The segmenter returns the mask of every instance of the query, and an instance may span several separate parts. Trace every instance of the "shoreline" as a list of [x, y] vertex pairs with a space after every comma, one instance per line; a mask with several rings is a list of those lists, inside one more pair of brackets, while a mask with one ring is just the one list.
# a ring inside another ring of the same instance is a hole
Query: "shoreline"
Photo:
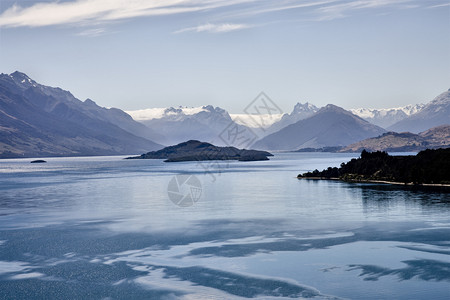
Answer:
[[450, 184], [433, 184], [427, 183], [415, 184], [411, 182], [409, 183], [391, 181], [381, 180], [372, 180], [368, 179], [360, 180], [344, 180], [339, 178], [333, 177], [329, 178], [323, 177], [297, 177], [297, 179], [318, 180], [330, 180], [346, 182], [351, 183], [377, 183], [393, 185], [401, 186], [416, 187], [446, 187], [450, 188]]

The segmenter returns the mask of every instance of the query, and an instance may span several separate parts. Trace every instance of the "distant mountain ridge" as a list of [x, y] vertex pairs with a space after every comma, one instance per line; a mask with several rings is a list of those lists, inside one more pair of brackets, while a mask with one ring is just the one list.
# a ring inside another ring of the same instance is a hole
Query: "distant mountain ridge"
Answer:
[[340, 146], [344, 146], [357, 141], [370, 137], [377, 136], [385, 132], [383, 128], [373, 125], [352, 113], [332, 104], [329, 104], [310, 117], [299, 121], [263, 138], [254, 144], [254, 149], [277, 150], [297, 150], [303, 148], [318, 148]]
[[[184, 107], [157, 108], [125, 112], [119, 109], [101, 107], [91, 100], [80, 101], [69, 92], [62, 89], [39, 84], [25, 74], [17, 71], [11, 74], [0, 74], [0, 157], [8, 157], [129, 154], [159, 149], [165, 145], [181, 143], [187, 140], [204, 140], [219, 146], [254, 147], [271, 150], [328, 149], [346, 146], [371, 137], [377, 137], [387, 131], [371, 123], [386, 124], [395, 122], [388, 130], [419, 132], [444, 124], [450, 124], [450, 90], [443, 93], [427, 104], [409, 105], [401, 108], [385, 109], [355, 109], [348, 111], [331, 104], [321, 108], [309, 103], [297, 103], [291, 113], [258, 115], [230, 114], [224, 109], [210, 105], [190, 108]], [[243, 136], [236, 137], [237, 132], [245, 132]], [[407, 138], [405, 134], [394, 138]]]
[[162, 146], [147, 139], [152, 134], [150, 130], [119, 109], [108, 109], [97, 106], [92, 100], [81, 101], [76, 98], [68, 91], [39, 84], [24, 74], [17, 71], [11, 74], [0, 74], [0, 157], [68, 156], [81, 155], [109, 155], [138, 153], [144, 150], [161, 148]]
[[445, 148], [450, 147], [450, 125], [443, 125], [426, 130], [418, 134], [407, 132], [398, 133], [394, 132], [387, 132], [380, 136], [363, 140], [347, 146], [340, 150], [340, 152], [361, 152], [362, 150], [373, 151], [401, 152], [418, 151], [428, 149]]
[[234, 127], [243, 132], [250, 132], [248, 127], [234, 122], [229, 113], [225, 110], [219, 107], [214, 107], [210, 105], [194, 108], [180, 107], [159, 108], [131, 111], [127, 112], [140, 122], [150, 128], [157, 128], [162, 138], [155, 138], [154, 140], [164, 145], [177, 144], [189, 140], [204, 140], [219, 146], [240, 146], [231, 140], [222, 137], [225, 130], [230, 127]]
[[130, 111], [126, 112], [134, 118], [134, 119], [151, 128], [158, 128], [165, 138], [161, 139], [156, 138], [152, 139], [163, 144], [171, 144], [181, 142], [189, 139], [206, 140], [218, 145], [227, 145], [219, 136], [227, 127], [234, 126], [240, 130], [248, 130], [254, 134], [258, 139], [268, 135], [300, 120], [311, 116], [320, 109], [308, 102], [304, 104], [298, 102], [291, 113], [279, 114], [264, 114], [260, 115], [238, 114], [231, 114], [222, 108], [209, 105], [198, 107], [182, 107], [154, 108]]
[[407, 131], [417, 133], [424, 131], [430, 128], [445, 124], [450, 124], [450, 89], [435, 97], [432, 101], [428, 103], [418, 112], [398, 122], [387, 128], [389, 131], [393, 131], [400, 132]]
[[370, 122], [371, 123], [381, 127], [386, 128], [412, 115], [418, 113], [426, 105], [422, 104], [411, 105], [411, 104], [403, 107], [382, 109], [371, 109], [367, 108], [349, 109], [352, 113]]

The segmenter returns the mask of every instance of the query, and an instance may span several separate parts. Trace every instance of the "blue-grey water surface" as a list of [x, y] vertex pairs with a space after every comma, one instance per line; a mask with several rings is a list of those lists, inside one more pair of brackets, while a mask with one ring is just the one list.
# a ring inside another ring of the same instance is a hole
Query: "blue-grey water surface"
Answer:
[[[30, 164], [30, 159], [0, 160], [0, 299], [242, 299], [247, 298], [270, 299], [305, 298], [322, 299], [450, 299], [450, 193], [444, 190], [416, 189], [373, 184], [356, 184], [333, 181], [297, 180], [296, 175], [301, 172], [335, 166], [358, 155], [351, 154], [309, 153], [278, 153], [270, 161], [254, 162], [202, 162], [165, 163], [160, 160], [125, 160], [119, 157], [47, 158], [47, 164]], [[176, 206], [168, 197], [168, 184], [177, 175], [195, 176], [202, 188], [191, 190], [184, 185], [179, 194], [194, 192], [198, 199], [189, 207]]]

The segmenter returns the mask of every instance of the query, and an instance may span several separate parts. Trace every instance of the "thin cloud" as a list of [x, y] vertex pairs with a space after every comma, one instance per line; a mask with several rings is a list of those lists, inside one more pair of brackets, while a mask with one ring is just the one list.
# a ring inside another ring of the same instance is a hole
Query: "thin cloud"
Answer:
[[[316, 10], [320, 14], [319, 20], [331, 20], [341, 18], [348, 17], [351, 12], [356, 10], [385, 8], [389, 7], [391, 8], [400, 5], [412, 2], [414, 0], [362, 0], [358, 1], [350, 1], [343, 3], [321, 7]], [[405, 6], [401, 7], [405, 9]]]
[[450, 6], [450, 2], [448, 3], [440, 4], [427, 7], [429, 8], [437, 8], [446, 7]]
[[252, 27], [252, 26], [245, 24], [232, 24], [228, 23], [220, 24], [213, 24], [207, 23], [209, 24], [199, 25], [199, 26], [182, 29], [174, 32], [175, 34], [187, 32], [199, 32], [218, 33], [223, 33], [240, 30]]
[[0, 15], [0, 27], [36, 27], [56, 25], [111, 21], [127, 19], [138, 17], [168, 15], [195, 12], [208, 10], [255, 1], [253, 0], [162, 0], [155, 0], [151, 1], [141, 0], [75, 0], [77, 1], [66, 2], [38, 3], [28, 7], [22, 7], [15, 4]]
[[[282, 1], [256, 0], [72, 0], [61, 2], [41, 2], [25, 7], [15, 4], [0, 14], [0, 28], [11, 27], [36, 27], [62, 25], [102, 27], [111, 22], [141, 17], [148, 17], [200, 12], [210, 20], [222, 23], [218, 25], [209, 24], [183, 29], [177, 32], [192, 31], [224, 32], [238, 30], [245, 27], [233, 26], [242, 24], [232, 24], [240, 21], [229, 23], [230, 18], [238, 19], [259, 14], [272, 14], [282, 11], [292, 11], [297, 14], [306, 13], [313, 15], [320, 20], [331, 20], [339, 18], [348, 17], [357, 10], [370, 10], [383, 8], [396, 9], [401, 9], [417, 7], [417, 4], [424, 4], [417, 0], [358, 0], [354, 1], [346, 0], [286, 0]], [[228, 18], [218, 21], [218, 16], [222, 13], [228, 14]], [[448, 2], [437, 3], [432, 7], [440, 7], [447, 6]]]
[[79, 36], [92, 37], [96, 37], [102, 35], [106, 33], [106, 29], [104, 28], [94, 28], [92, 29], [88, 29], [78, 33], [77, 35]]
[[320, 0], [322, 1], [315, 0], [310, 1], [294, 1], [278, 3], [270, 3], [270, 5], [265, 7], [262, 6], [257, 8], [251, 8], [244, 12], [239, 12], [233, 15], [234, 17], [239, 16], [254, 15], [261, 14], [265, 14], [275, 12], [291, 10], [312, 8], [317, 6], [321, 6], [342, 1], [343, 0]]

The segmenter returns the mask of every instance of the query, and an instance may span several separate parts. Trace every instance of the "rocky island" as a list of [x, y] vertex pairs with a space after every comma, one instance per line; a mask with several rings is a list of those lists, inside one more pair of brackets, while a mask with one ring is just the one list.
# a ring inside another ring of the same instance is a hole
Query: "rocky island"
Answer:
[[146, 153], [139, 156], [129, 157], [126, 159], [165, 159], [165, 162], [199, 161], [216, 160], [227, 160], [250, 161], [258, 161], [269, 160], [268, 157], [273, 156], [271, 153], [264, 151], [240, 149], [233, 147], [219, 147], [208, 143], [195, 140], [189, 140], [191, 141], [184, 142], [177, 145], [166, 147], [160, 150]]
[[322, 171], [317, 170], [298, 175], [297, 178], [301, 179], [305, 178], [318, 179], [335, 179], [354, 182], [373, 182], [412, 185], [435, 186], [450, 186], [450, 148], [445, 149], [425, 150], [414, 156], [392, 156], [385, 152], [378, 151], [372, 152], [362, 151], [360, 158], [354, 159], [346, 163], [342, 163], [340, 167], [328, 168]]
[[46, 161], [44, 160], [38, 159], [40, 160], [34, 160], [29, 163], [46, 163]]

